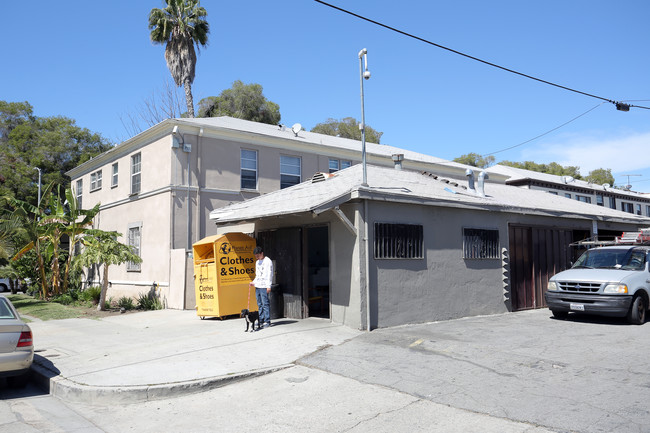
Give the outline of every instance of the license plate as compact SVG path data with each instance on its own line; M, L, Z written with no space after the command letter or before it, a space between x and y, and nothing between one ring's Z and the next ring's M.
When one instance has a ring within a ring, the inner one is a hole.
M583 304L571 303L570 306L570 310L577 311L584 311L584 306Z

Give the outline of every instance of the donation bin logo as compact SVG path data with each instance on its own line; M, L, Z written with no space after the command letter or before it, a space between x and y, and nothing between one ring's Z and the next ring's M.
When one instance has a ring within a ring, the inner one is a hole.
M255 259L253 254L253 250L255 246L255 242L253 239L238 241L232 239L230 243L226 242L221 243L217 249L218 253L217 264L218 264L217 273L218 282L219 286L226 285L242 284L243 283L247 284L254 278L255 272Z

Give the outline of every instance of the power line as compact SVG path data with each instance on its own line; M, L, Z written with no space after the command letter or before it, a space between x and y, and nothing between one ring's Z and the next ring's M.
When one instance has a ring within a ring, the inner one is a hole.
M353 16L360 19L425 43L482 63L502 70L552 86L576 93L580 94L614 104L619 111L629 111L629 108L633 107L635 108L650 109L649 107L628 104L621 101L616 101L592 94L584 92L561 85L548 81L507 68L481 59L450 48L430 41L382 23L320 0L314 0L321 4Z
M515 145L506 148L482 155L482 157L488 156L503 152L521 146L544 136L559 129L572 122L580 118L599 107L609 101L605 101L591 108L585 112L560 125L545 132L530 139Z

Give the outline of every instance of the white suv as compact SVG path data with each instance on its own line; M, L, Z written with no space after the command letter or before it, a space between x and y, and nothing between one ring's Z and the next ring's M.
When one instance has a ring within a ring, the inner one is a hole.
M556 318L566 318L569 312L597 314L596 315L626 317L630 323L639 325L644 323L650 300L650 246L632 245L618 245L589 249L581 256L570 269L559 273L550 278L545 296L548 307Z

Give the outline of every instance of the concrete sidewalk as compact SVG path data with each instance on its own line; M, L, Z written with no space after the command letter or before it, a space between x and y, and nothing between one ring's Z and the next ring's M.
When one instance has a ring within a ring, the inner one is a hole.
M86 403L147 401L212 389L231 382L280 370L293 365L294 361L323 347L339 344L356 336L362 332L321 319L312 318L303 320L285 319L274 320L273 327L246 334L244 318L200 320L194 311L159 310L121 315L100 319L71 319L29 323L34 335L35 359L33 367L35 379L53 395L66 400Z

